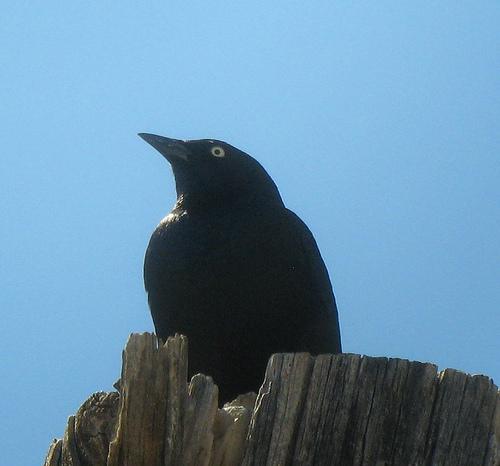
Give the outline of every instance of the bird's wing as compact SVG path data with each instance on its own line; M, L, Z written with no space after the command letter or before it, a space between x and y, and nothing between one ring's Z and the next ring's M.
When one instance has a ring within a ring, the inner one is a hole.
M310 335L322 335L328 347L332 348L329 352L341 352L341 345L337 307L328 272L312 233L306 225L295 213L286 209L283 225L284 229L283 235L287 235L293 243L290 247L295 249L296 267L299 269L292 287L306 287L312 309L315 315L307 329L304 329L304 339L310 342ZM324 352L322 348L318 348L319 352Z

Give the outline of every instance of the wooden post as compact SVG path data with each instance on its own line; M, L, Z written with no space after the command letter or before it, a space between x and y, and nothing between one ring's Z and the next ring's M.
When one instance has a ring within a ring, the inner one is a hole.
M348 354L311 356L305 353L273 355L269 361L264 382L258 394L244 394L222 409L218 409L218 389L209 376L196 375L187 383L187 339L181 335L170 338L163 346L153 334L132 334L124 351L120 392L93 394L69 420L64 438L52 442L44 466L278 466L282 465L381 466L500 466L500 396L497 388L488 377L468 375L449 368L439 373L434 365L398 359L377 358Z

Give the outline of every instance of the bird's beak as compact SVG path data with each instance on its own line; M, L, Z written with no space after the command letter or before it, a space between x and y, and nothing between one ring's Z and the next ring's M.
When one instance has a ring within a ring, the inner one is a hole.
M190 151L184 141L147 133L139 133L138 135L157 150L172 164L179 160L188 161L189 159Z

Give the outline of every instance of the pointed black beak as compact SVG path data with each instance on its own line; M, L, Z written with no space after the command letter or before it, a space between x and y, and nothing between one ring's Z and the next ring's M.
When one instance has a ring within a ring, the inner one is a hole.
M184 141L147 133L138 133L139 136L157 150L172 164L180 160L189 161L189 157L191 153Z

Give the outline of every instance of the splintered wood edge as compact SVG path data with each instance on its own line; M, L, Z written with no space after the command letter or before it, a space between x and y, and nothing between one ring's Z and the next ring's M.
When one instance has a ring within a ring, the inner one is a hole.
M141 466L161 464L172 454L179 454L174 451L165 451L165 445L171 445L173 450L180 445L173 445L169 438L182 439L182 423L177 423L177 415L183 411L183 399L182 392L186 391L187 381L179 380L179 372L184 373L184 365L187 371L187 339L183 336L177 335L171 338L164 344L153 334L131 334L123 353L122 376L120 386L121 392L118 422L115 439L111 442L108 459L108 466L136 465ZM173 395L176 391L179 395L178 399Z
M277 354L270 359L249 428L243 465L284 464L355 464L377 462L384 448L383 459L395 464L426 464L429 459L441 457L441 452L447 452L446 465L451 455L457 458L448 464L459 465L496 465L494 458L497 453L495 433L500 415L494 411L500 400L498 389L487 376L473 376L449 369L438 373L435 364L408 361L395 358L376 358L354 355L323 355L312 359L309 355ZM318 372L329 378L331 373L341 369L343 364L350 372L349 365L354 370L348 378L340 373L341 380L328 388L328 380L318 380ZM380 430L382 422L387 423L390 407L399 411L393 429ZM442 383L451 376L463 381L462 385L451 384L451 394ZM294 363L302 359L303 366L290 370ZM382 439L391 441L388 446L379 443ZM295 391L290 391L289 385L292 379ZM344 451L342 446L347 441L350 447ZM294 396L297 392L301 393L296 404ZM341 405L347 403L345 411L339 411ZM487 462L476 462L485 455ZM336 397L341 404L333 407ZM446 437L438 435L444 428ZM313 365L311 374L310 360Z
M61 459L62 451L62 447L63 439L54 439L52 443L49 448L46 459L45 458L44 466L59 466Z
M114 438L109 445L108 466L172 464L215 466L278 464L291 461L295 464L312 464L310 454L320 446L321 436L345 428L350 415L350 410L341 415L342 405L332 406L328 393L348 390L339 397L355 396L365 389L355 382L362 367L379 364L388 377L392 371L394 389L405 392L409 400L418 394L409 392L418 387L430 408L419 434L396 428L393 438L394 454L422 455L425 447L427 460L436 459L467 437L473 442L466 451L456 453L458 464L467 464L464 455L484 454L484 466L500 466L500 393L489 377L468 375L450 368L438 373L435 365L394 358L375 358L351 354L310 356L306 353L274 354L269 361L264 380L254 405L255 398L232 419L227 412L217 409L217 388L209 376L197 375L187 384L187 338L179 335L170 338L163 344L153 333L131 334L124 349L118 419ZM160 398L162 414L154 413L156 420L164 423L157 428L164 436L154 441L152 450L161 450L165 457L143 457L144 462L137 462L133 454L133 448L145 448L143 426L129 420L130 389L142 401ZM44 466L79 466L78 446L75 442L75 416L70 416L63 440L54 440L49 448ZM484 432L472 432L469 438L466 424L472 414L478 418L488 416L489 423L481 425ZM392 408L383 404L386 400L383 393L376 394L377 387L386 377L379 379L378 371L370 376L374 384L372 397L378 397L382 408ZM379 425L366 418L365 435L378 433ZM422 417L418 406L409 404L406 415ZM347 370L341 383L331 378L339 370ZM320 465L331 452L332 444L318 459ZM414 444L415 436L425 439L424 448ZM153 395L143 387L153 380ZM453 421L460 424L456 428L449 425ZM423 401L417 397L413 401L417 404ZM447 429L453 429L451 437ZM386 419L379 413L379 419Z

